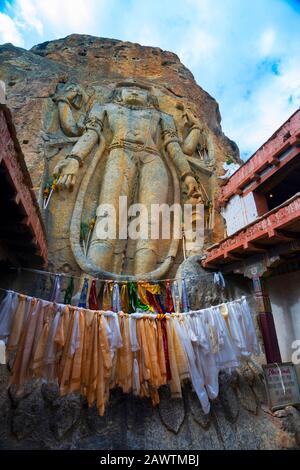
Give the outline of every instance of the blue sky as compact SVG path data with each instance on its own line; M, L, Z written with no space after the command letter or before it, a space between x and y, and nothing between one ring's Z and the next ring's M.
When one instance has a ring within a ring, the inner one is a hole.
M18 46L28 48L37 43L65 36L72 33L82 33L125 40L158 47L177 53L184 64L191 70L199 84L219 102L224 132L237 143L245 160L300 106L300 0L9 0L0 0L0 43L10 42Z

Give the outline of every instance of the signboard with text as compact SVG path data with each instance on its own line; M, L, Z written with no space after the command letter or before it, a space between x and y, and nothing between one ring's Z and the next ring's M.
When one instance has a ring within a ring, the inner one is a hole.
M275 363L271 364L263 365L263 367L269 404L269 405L272 410L277 410L289 405L300 405L300 390L297 378L297 374L293 363Z

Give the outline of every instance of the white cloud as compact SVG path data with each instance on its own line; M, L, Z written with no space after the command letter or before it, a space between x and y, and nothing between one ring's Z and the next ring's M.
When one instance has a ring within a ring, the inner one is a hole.
M38 14L36 2L31 0L17 0L15 4L16 18L20 20L20 27L25 29L30 28L36 31L39 35L43 35L43 26L42 21L38 18ZM41 5L43 3L42 1L38 3ZM48 2L51 4L53 2Z
M176 46L180 56L187 66L191 68L198 83L220 103L223 130L229 137L237 142L243 156L249 156L300 106L300 50L298 46L300 42L299 17L300 9L298 13L290 8L286 0L274 0L271 10L262 0L254 0L250 3L237 0L223 0L214 4L214 9L210 8L206 0L188 0L189 4L194 7L191 19L189 34L183 36ZM212 42L207 41L208 46L204 58L198 45L206 41L197 41L197 30L200 30L203 37L208 36L213 38Z
M105 19L106 0L15 0L9 8L11 19L19 38L23 36L23 42L28 43L30 40L29 46L44 40L54 39L74 33L83 34L92 34L96 35L100 33L102 23ZM114 0L111 0L110 6L114 5Z
M282 65L282 71L281 75L275 75L268 77L256 88L251 96L250 100L245 100L241 102L237 102L232 111L232 117L228 122L228 126L226 130L230 136L234 135L239 145L242 152L244 151L248 157L252 153L264 143L300 105L300 61L290 59Z
M218 42L216 38L208 32L200 29L191 29L181 42L178 52L178 54L182 62L189 65L189 67L193 68L206 61L214 54L215 50L218 46Z
M96 19L102 7L103 2L99 0L62 0L64 1L58 0L17 0L24 4L32 4L33 9L36 13L37 18L46 25L50 29L58 32L62 34L75 33L86 33L89 29L94 31Z
M267 55L271 53L274 45L276 34L275 36L275 31L272 29L268 29L263 32L263 33L260 39L260 43L259 45L260 51L262 55Z
M14 21L6 14L0 12L0 43L8 43L8 42L12 43L17 46L24 46L24 41Z
M132 38L133 37L132 41L138 43L142 45L150 45L154 47L159 47L161 44L161 39L160 35L157 30L149 25L143 23L139 25L139 30L135 29L135 31L134 35L131 34Z

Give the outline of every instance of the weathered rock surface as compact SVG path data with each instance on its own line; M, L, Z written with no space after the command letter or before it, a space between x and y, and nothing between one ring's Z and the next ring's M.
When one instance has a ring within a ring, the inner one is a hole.
M137 44L111 39L101 38L85 35L74 34L62 39L43 43L35 46L29 51L6 44L0 47L1 79L8 84L8 99L16 98L15 107L31 98L37 99L49 97L48 93L51 89L51 81L54 86L58 83L75 80L87 85L107 79L121 79L125 77L140 78L148 78L154 84L164 86L173 95L179 98L186 98L196 103L199 110L199 115L213 131L222 136L220 123L221 118L217 102L206 92L197 85L192 74L180 61L176 54L158 48L141 46ZM230 152L239 153L236 145L224 137L224 141L230 146ZM27 93L20 97L15 96L22 90Z

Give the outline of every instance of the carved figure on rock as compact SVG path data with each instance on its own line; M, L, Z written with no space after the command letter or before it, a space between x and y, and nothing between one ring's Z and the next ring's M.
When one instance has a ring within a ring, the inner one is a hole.
M174 202L180 202L180 195L176 194L179 186L178 176L187 187L189 196L198 192L198 185L193 175L189 164L181 149L177 132L172 116L161 111L150 86L130 81L118 84L113 93L111 103L101 104L95 101L86 120L85 131L73 148L70 154L58 163L54 171L60 174L59 189L73 189L80 166L84 164L84 159L91 153L95 146L99 146L96 155L102 154L105 149L108 153L99 198L99 205L108 204L113 205L118 217L119 209L119 196L127 196L129 204L136 202L143 204L150 214L152 204L160 204L167 203L169 184L168 168L173 178ZM119 244L127 241L114 239L99 239L94 229L88 256L89 266L82 256L75 253L77 261L85 271L109 273L117 243L120 254ZM176 254L176 250L171 252L159 270L156 269L159 240L153 240L149 235L148 239L136 239L134 258L134 274L165 274ZM107 128L112 136L110 142L105 142L103 131ZM148 218L149 234L151 233L151 223Z
M204 127L201 124L198 118L190 107L183 107L181 104L182 110L182 121L186 128L185 136L183 141L182 148L183 152L189 157L195 156L205 163L205 164L209 163L210 158L209 154L207 138Z
M81 136L84 131L84 122L86 111L86 105L89 98L82 87L76 84L70 84L62 88L64 89L58 91L53 99L57 104L58 108L59 120L62 131L69 137L76 137Z

